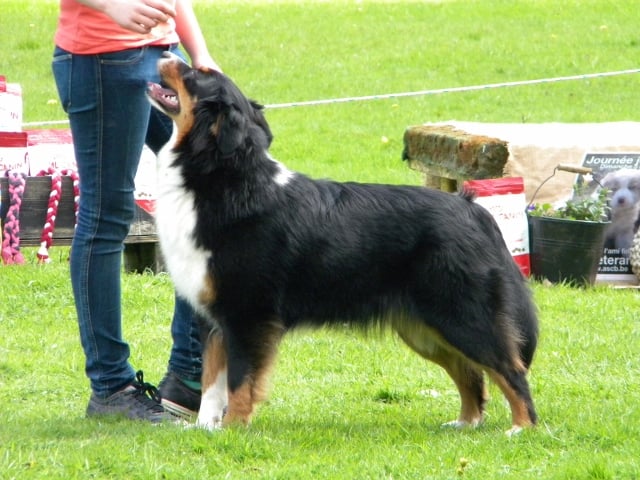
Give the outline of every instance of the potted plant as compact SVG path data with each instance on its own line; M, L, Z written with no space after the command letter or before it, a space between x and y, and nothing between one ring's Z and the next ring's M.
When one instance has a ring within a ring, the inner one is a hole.
M580 286L594 285L603 250L605 238L605 231L609 221L608 191L602 187L592 194L585 193L585 184L577 182L574 188L574 196L563 205L556 207L547 203L539 205L530 204L527 210L527 216L529 228L531 271L533 277L546 279L552 282L564 282ZM559 165L557 169L579 173L590 173L590 169L579 167L565 167Z

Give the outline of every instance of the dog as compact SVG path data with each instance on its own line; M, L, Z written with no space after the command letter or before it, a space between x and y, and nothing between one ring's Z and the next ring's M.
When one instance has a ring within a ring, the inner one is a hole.
M267 383L281 337L296 327L347 324L364 330L390 328L417 353L443 367L455 382L462 402L458 418L447 424L455 427L476 426L482 422L487 393L483 371L498 385L510 405L513 420L508 435L535 424L537 418L527 378L538 340L537 314L526 279L515 264L490 213L474 202L472 193L451 194L416 186L346 183L312 179L290 170L267 152L273 137L260 105L246 97L226 75L215 71L193 69L177 57L167 53L158 64L162 84L149 84L148 94L151 104L174 120L174 134L159 156L159 183L156 210L157 231L166 265L179 295L187 299L206 321L208 335L203 354L202 399L196 425L210 429L250 422L258 403L265 399Z
M609 173L601 180L602 187L610 190L610 213L611 221L605 232L605 248L625 250L630 248L640 222L640 170L632 169L621 169Z

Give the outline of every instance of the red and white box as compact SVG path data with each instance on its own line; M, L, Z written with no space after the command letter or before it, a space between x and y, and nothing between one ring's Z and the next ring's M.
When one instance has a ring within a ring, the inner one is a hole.
M155 205L157 177L156 156L146 145L143 149L135 178L135 190L134 195L136 203L139 207L152 216L155 216Z
M59 170L70 169L77 170L71 131L68 129L43 129L41 130L27 130L28 146L28 155L30 175L36 176L42 171L47 171L50 167Z
M7 171L14 170L26 174L29 172L27 140L27 136L26 132L0 132L0 177L4 177Z
M0 76L0 132L18 132L22 131L23 113L22 90L20 85L15 83L7 83L5 76Z
M68 129L47 129L29 130L25 132L28 138L28 164L30 175L37 176L40 172L49 170L51 168L58 170L72 169L77 171L77 167L73 145L72 132ZM134 193L136 204L152 216L155 211L156 183L156 157L146 145L143 149L135 180L136 189Z
M530 257L528 223L526 215L527 205L524 190L524 182L522 177L505 177L503 178L465 181L464 186L474 191L477 196L475 201L484 207L491 213L499 227L506 244L514 260L525 276L530 276Z

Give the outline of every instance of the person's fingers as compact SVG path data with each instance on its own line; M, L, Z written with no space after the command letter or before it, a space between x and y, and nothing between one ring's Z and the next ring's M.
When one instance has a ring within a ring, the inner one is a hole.
M168 21L169 17L176 17L175 1L171 0L146 0L146 5L163 14L164 18L159 20L159 22L164 22Z

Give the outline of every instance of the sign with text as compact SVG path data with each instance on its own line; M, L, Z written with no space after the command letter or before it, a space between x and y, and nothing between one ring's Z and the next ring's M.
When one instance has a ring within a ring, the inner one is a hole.
M638 278L632 273L629 256L629 252L636 232L640 223L640 153L608 153L586 153L582 165L591 168L593 177L598 183L598 188L606 188L610 193L610 212L611 222L605 233L605 244L598 271L597 281L609 283L638 283Z

